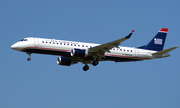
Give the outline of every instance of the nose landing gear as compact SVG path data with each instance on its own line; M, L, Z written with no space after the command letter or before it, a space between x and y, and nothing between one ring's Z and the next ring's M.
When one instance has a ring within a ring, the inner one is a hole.
M29 61L32 59L30 57L26 59Z
M29 61L31 60L31 53L29 52L26 53L29 55L29 58L26 59Z

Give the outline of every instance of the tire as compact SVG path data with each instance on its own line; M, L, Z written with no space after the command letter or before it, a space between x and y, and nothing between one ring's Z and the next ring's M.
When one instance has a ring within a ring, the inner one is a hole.
M31 60L30 56L27 60L30 61L31 61Z
M89 66L85 65L83 68L84 71L87 71L89 68Z
M92 65L95 66L99 64L100 63L96 60L94 61L93 61Z

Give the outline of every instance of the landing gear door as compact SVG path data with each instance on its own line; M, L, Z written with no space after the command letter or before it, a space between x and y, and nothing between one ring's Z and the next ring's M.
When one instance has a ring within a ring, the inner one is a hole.
M37 47L39 46L39 39L38 38L34 38L34 46Z

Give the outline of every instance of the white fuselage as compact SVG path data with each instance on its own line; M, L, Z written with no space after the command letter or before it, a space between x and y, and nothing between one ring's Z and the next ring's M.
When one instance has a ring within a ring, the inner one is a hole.
M119 46L122 42L130 38L134 31L133 29L127 36L104 44L100 44L88 43L71 41L61 40L52 39L38 38L31 37L27 38L25 38L16 43L11 46L12 49L19 51L26 52L29 56L28 61L32 60L31 59L31 53L47 54L51 55L55 55L62 56L57 58L57 63L58 65L69 66L77 63L80 62L84 64L83 70L86 71L89 69L89 64L91 64L94 66L98 65L99 61L109 61L122 62L139 61L153 59L166 57L171 56L167 53L169 52L179 47L176 47L178 46L163 50L164 45L166 37L168 30L168 28L161 28L159 31L148 44L137 48L133 47L129 47Z
M79 49L86 49L100 45L100 44L87 43L71 41L59 40L52 39L38 38L25 38L25 39L18 42L12 45L11 48L20 51L34 53L46 54L57 55L72 58L68 53L70 53L72 49L76 48ZM105 52L104 57L103 56L102 60L110 60L118 62L125 61L135 61L152 59L157 58L161 58L164 56L159 57L155 57L151 54L156 52L158 51L147 50L131 47L126 47L120 46L118 47L119 48L115 47L108 51L110 52Z

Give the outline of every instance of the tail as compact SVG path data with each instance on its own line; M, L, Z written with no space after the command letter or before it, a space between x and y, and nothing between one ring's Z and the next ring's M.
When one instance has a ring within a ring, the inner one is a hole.
M151 50L158 51L164 50L163 49L165 43L166 37L168 30L168 28L164 28L160 29L160 30L155 36L147 45L139 47L138 48Z

